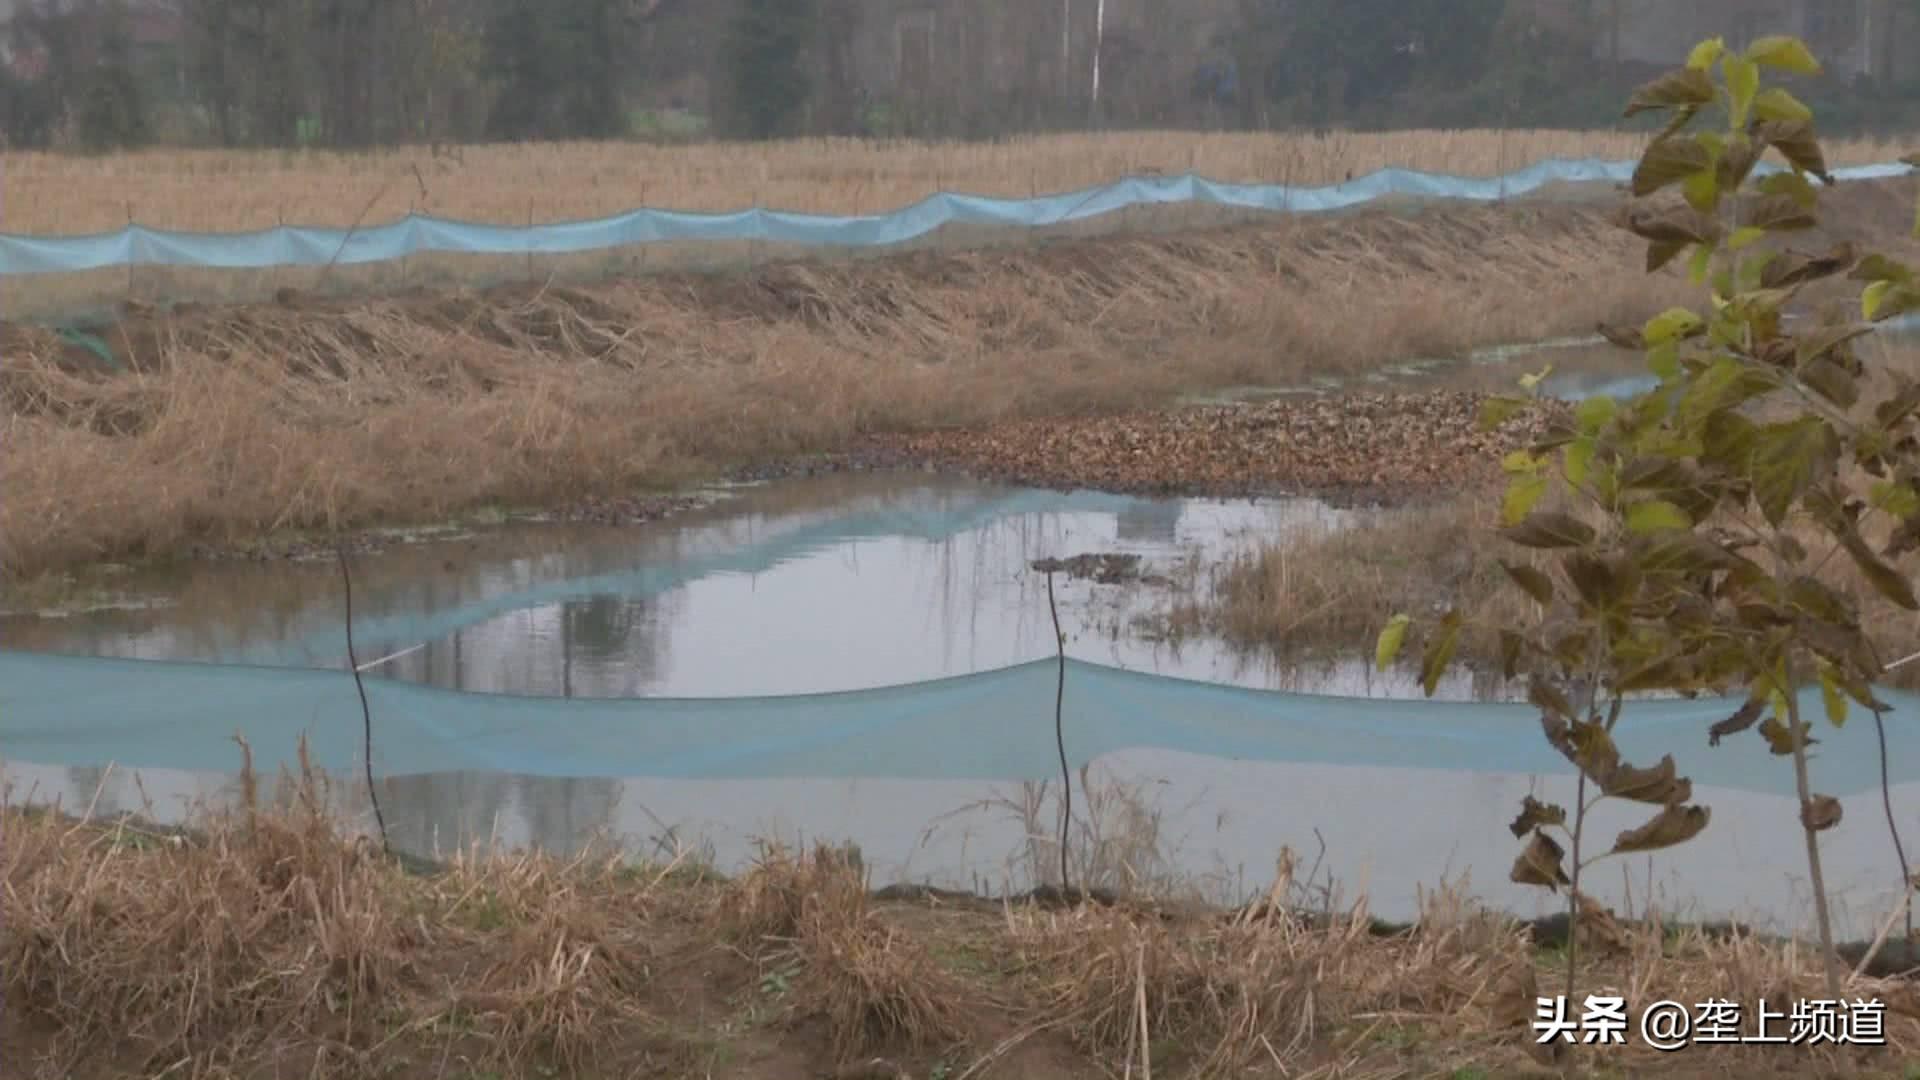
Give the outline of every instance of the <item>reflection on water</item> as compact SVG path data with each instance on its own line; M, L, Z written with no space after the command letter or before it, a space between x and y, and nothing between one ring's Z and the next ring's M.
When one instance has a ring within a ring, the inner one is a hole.
M1034 559L1092 552L1138 553L1147 573L1180 577L1184 567L1214 563L1265 538L1340 527L1351 515L1314 500L1163 500L1014 493L951 479L837 476L751 489L689 517L624 529L514 529L359 560L355 589L356 655L370 675L477 692L570 697L697 697L817 693L923 681L1009 666L1053 655L1054 639L1045 578L1027 569ZM192 568L176 580L135 583L170 602L141 609L114 608L61 618L0 619L0 632L12 648L153 659L248 660L269 648L281 662L344 667L338 570L330 564L282 564ZM1069 655L1098 663L1208 681L1351 696L1407 696L1415 686L1408 672L1377 675L1363 659L1306 668L1285 667L1203 640L1176 649L1112 631L1133 615L1167 602L1183 584L1106 586L1061 578L1055 582ZM936 537L879 527L847 536L829 528L839 515L887 521L889 512L961 525ZM408 638L404 628L459 610L477 614L441 637ZM1483 696L1497 688L1463 671L1441 689L1449 700ZM1011 514L965 516L1011 496L1024 500ZM739 569L726 559L764 548L778 553ZM655 571L655 586L620 576ZM619 581L619 591L594 592L594 581ZM543 590L560 598L517 602Z
M568 855L597 840L616 842L635 855L662 858L688 848L736 871L754 855L756 841L852 840L860 845L875 882L914 881L961 888L1021 890L1053 870L1051 857L1035 858L1029 835L1049 836L1058 823L1058 801L1020 786L950 781L614 781L447 774L383 780L381 801L393 842L403 850L444 856L476 843ZM1518 847L1506 827L1526 794L1567 802L1573 795L1570 781L1512 775L1226 761L1178 753L1129 751L1106 759L1092 771L1097 787L1135 789L1161 818L1153 842L1177 870L1221 900L1242 899L1265 886L1282 845L1322 863L1348 901L1366 895L1371 912L1388 920L1413 918L1418 888L1464 881L1473 896L1527 918L1554 913L1557 899L1506 880ZM1599 863L1582 889L1623 911L1640 914L1651 904L1671 919L1743 918L1766 930L1805 929L1809 908L1793 804L1790 800L1703 786L1695 799L1713 809L1708 832L1672 851ZM7 763L13 796L105 813L140 810L162 820L178 819L191 802L235 797L228 776L144 770L137 787L125 770L71 770ZM1823 853L1839 934L1849 939L1871 938L1894 899L1892 861L1877 791L1843 799L1844 823L1823 836ZM1590 835L1607 838L1642 822L1646 809L1608 802L1596 808ZM1907 784L1893 789L1894 813L1905 822L1920 816L1920 785ZM335 793L363 823L368 816L356 778L342 777ZM1076 822L1087 816L1087 792L1075 789ZM1030 798L1038 808L1031 823L1014 807Z
M684 518L629 529L513 528L358 560L354 619L369 675L483 692L580 697L762 695L830 691L941 678L1049 657L1055 647L1044 578L1026 569L1033 559L1113 550L1144 555L1147 571L1175 575L1289 530L1341 528L1347 513L1310 500L1244 502L1042 497L943 479L832 477L752 489ZM879 880L920 880L961 887L1030 885L1031 834L1050 832L1057 811L1031 790L966 782L799 780L752 782L588 779L452 773L382 780L382 805L394 842L404 850L442 854L477 842L569 853L602 836L645 854L703 842L725 868L749 858L755 838L856 840ZM1184 873L1253 888L1267 876L1282 844L1312 854L1324 841L1328 865L1387 918L1410 916L1417 886L1468 873L1478 896L1529 915L1552 900L1505 881L1515 850L1505 826L1529 790L1566 800L1560 778L1227 761L1165 751L1112 754L1095 772L1137 782L1163 817L1157 843ZM128 592L163 596L166 606L0 621L8 647L156 658L250 657L269 647L318 665L342 665L337 568L325 563L196 567L170 579L129 580ZM1701 789L1714 823L1701 842L1604 872L1595 893L1615 904L1658 896L1676 913L1798 921L1800 858L1777 838L1795 824L1789 800ZM1249 660L1209 640L1172 648L1111 631L1132 610L1167 601L1170 590L1056 581L1069 654L1093 662L1216 682L1352 696L1418 696L1410 673L1375 674L1364 658L1302 669ZM13 797L177 819L191 801L232 799L231 762L209 762L207 773L53 768L7 762ZM1886 843L1874 798L1856 799L1825 844L1848 934L1885 911ZM1453 700L1492 697L1500 687L1461 672L1438 695ZM364 794L350 776L337 786L360 821ZM1920 808L1919 785L1894 792L1903 816ZM452 613L448 631L425 640L407 633ZM1009 810L1022 802L1038 805L1038 829ZM1602 815L1601 834L1637 823ZM954 815L985 800L997 807Z

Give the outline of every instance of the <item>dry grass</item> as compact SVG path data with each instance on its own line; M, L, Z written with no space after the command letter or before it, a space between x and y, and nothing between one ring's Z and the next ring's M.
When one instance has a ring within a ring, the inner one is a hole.
M1323 185L1391 166L1475 176L1497 175L1551 157L1635 158L1644 146L1645 134L1597 131L1519 130L1306 134L1145 132L1022 137L991 143L927 143L844 139L664 146L618 142L471 146L436 154L425 148L364 153L153 150L96 157L42 153L6 153L6 232L68 235L117 229L131 217L150 227L206 231L241 231L289 224L338 226L392 220L411 211L464 220L513 225L596 217L644 206L682 210L729 211L753 207L828 213L875 213L902 207L940 190L1015 197L1073 190L1143 173L1188 171L1225 181ZM1827 158L1835 164L1880 163L1912 150L1903 141L1861 140L1830 141Z
M1633 243L1596 209L1455 208L1408 219L1375 214L1342 222L1300 221L1172 239L1113 239L1027 252L902 258L841 266L791 265L740 278L654 277L579 289L516 287L485 294L397 298L338 305L267 305L129 320L107 337L131 371L97 376L90 355L40 330L11 328L4 381L6 454L0 456L0 567L15 578L104 558L173 555L197 543L241 541L278 530L431 520L480 504L625 494L736 462L843 448L869 433L987 425L1014 418L1093 414L1159 404L1188 389L1293 381L1308 373L1365 369L1395 356L1452 354L1477 345L1560 335L1666 306L1674 281L1637 271Z
M384 223L416 211L454 219L510 225L595 218L644 206L675 210L732 211L756 206L803 212L858 214L892 211L943 189L1015 198L1075 190L1134 174L1195 172L1226 181L1324 185L1392 166L1478 176L1498 175L1550 157L1630 159L1641 151L1645 135L1594 131L1520 130L1305 134L1145 132L1028 137L983 144L821 139L663 147L637 143L576 143L474 146L436 153L426 148L365 153L154 150L100 157L14 152L0 157L7 193L0 230L31 234L76 234L118 229L131 220L156 228L213 232L263 229L282 223L341 227ZM545 278L588 281L611 273L740 266L782 255L823 254L820 249L772 250L760 243L667 243L584 255L553 257L431 255L369 266L232 272L154 266L13 279L0 303L11 318L63 315L129 300L260 299L282 287L374 293L426 286ZM1123 229L1183 229L1248 219L1247 212L1172 206L1116 214L1052 232L1072 237ZM1840 140L1827 146L1829 160L1839 164L1888 161L1913 148L1896 141ZM947 229L914 245L946 249L1031 240L1022 230Z
M820 846L797 857L778 847L765 848L755 866L718 900L715 923L722 934L748 950L780 997L791 995L786 1014L824 1017L832 1050L840 1058L901 1046L922 1050L942 1050L965 1041L966 990L934 962L924 942L915 940L877 914L856 851ZM789 987L785 970L798 971L800 982Z
M799 856L772 848L737 881L604 859L476 852L447 867L410 873L339 830L323 784L309 772L270 803L253 794L177 834L9 808L0 813L0 974L11 1075L605 1075L778 1077L932 1075L1086 1080L1109 1075L1331 1077L1543 1075L1529 1029L1536 994L1560 992L1560 954L1537 949L1526 928L1476 906L1462 887L1429 893L1412 929L1383 933L1361 904L1322 916L1300 911L1291 853L1283 851L1265 903L1172 914L1128 904L1059 910L958 900L876 900L848 850L823 848ZM1818 993L1818 973L1790 945L1673 930L1652 918L1583 944L1583 992L1624 994L1635 1006L1663 998L1784 1002ZM1600 1052L1570 1047L1560 1065L1628 1070L1631 1075L1897 1075L1899 1056L1920 1045L1919 1003L1908 984L1856 978L1847 994L1887 1002L1890 1050L1801 1046L1790 1054L1729 1047L1662 1056L1636 1044Z

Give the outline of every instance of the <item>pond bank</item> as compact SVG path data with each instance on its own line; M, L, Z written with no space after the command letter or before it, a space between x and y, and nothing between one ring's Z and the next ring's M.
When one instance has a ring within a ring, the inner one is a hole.
M586 1075L885 1078L972 1077L1087 1080L1141 1067L1136 1019L1143 1015L1153 1071L1172 1076L1223 1070L1274 1076L1558 1077L1566 1067L1624 1069L1637 1076L1900 1076L1902 1057L1920 1043L1919 1001L1908 984L1869 976L1850 981L1847 994L1883 1003L1888 1046L1803 1046L1788 1054L1732 1045L1662 1054L1629 1037L1629 1046L1544 1053L1530 1030L1537 995L1561 993L1565 955L1442 889L1412 929L1369 934L1363 908L1339 908L1335 919L1136 906L991 906L871 895L853 852L768 850L747 874L723 880L683 856L654 863L481 854L427 875L401 869L302 810L296 801L203 823L217 842L199 843L8 811L1 930L9 1062L80 1078L144 1075L160 1067L514 1077ZM1581 989L1630 985L1644 1001L1735 996L1745 1003L1821 997L1818 977L1802 955L1761 939L1625 924L1582 947ZM1268 895L1278 904L1312 904L1313 871L1283 852Z

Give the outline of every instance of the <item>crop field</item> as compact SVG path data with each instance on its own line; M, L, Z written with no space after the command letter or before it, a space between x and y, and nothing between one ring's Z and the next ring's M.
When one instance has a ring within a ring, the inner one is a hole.
M1324 186L1390 166L1470 176L1496 176L1551 157L1629 159L1637 154L1644 133L1537 130L1480 130L1326 134L1165 133L1085 134L946 144L829 140L663 146L634 143L568 143L409 149L358 154L262 151L156 151L91 157L45 154L6 154L0 230L18 234L76 234L117 229L132 219L151 227L201 231L244 231L286 224L343 226L392 220L411 211L456 219L512 225L603 216L640 207L727 212L754 207L834 214L877 213L904 206L941 190L1015 198L1073 190L1136 174L1194 172L1221 181ZM1886 162L1911 149L1897 142L1842 140L1826 144L1830 164Z

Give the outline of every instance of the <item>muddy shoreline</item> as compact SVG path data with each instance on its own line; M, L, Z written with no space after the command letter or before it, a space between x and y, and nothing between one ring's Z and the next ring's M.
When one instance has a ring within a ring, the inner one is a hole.
M867 436L845 450L779 458L735 466L714 478L719 484L755 484L826 475L878 473L931 473L1005 485L1061 491L1088 490L1143 497L1237 499L1313 497L1343 508L1399 507L1446 495L1498 474L1501 455L1534 441L1563 406L1547 401L1491 433L1477 429L1478 408L1487 395L1471 392L1433 391L1399 394L1357 394L1234 405L1190 406L1101 417L1013 422L984 428ZM376 527L351 531L335 541L306 535L269 537L243 544L195 543L186 550L185 562L306 560L369 555L397 546L438 541L489 524L585 524L624 527L648 524L710 504L689 489L580 499L549 506L514 507L418 529Z

